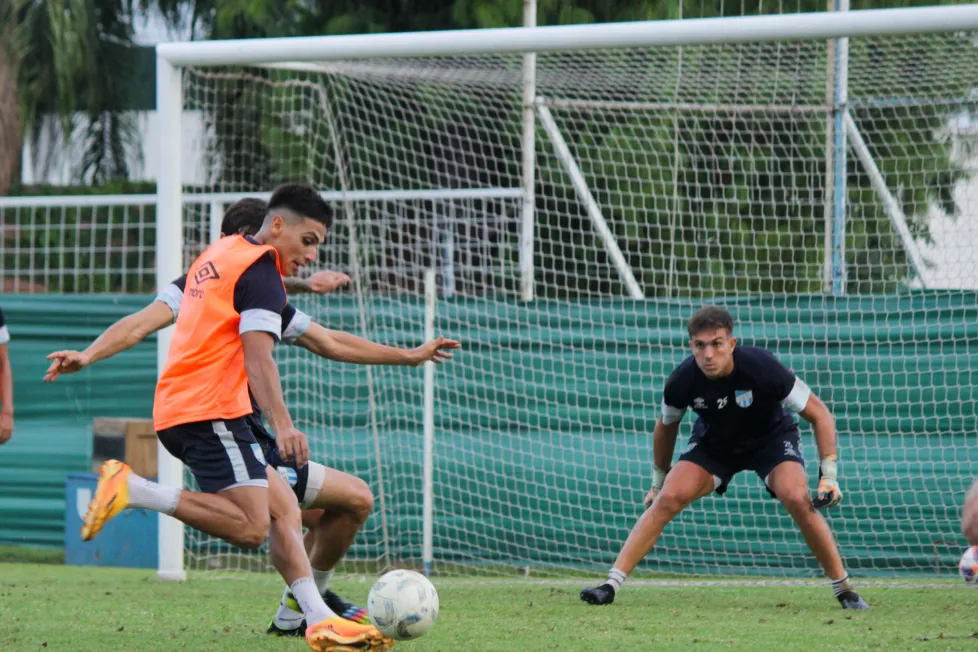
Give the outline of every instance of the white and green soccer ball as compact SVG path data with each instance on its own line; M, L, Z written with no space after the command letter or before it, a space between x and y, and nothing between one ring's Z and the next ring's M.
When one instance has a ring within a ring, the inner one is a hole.
M369 592L367 610L373 625L384 635L397 640L407 640L419 637L428 631L434 626L439 610L439 598L433 585L426 577L414 571L406 570L395 570L387 573L377 580Z

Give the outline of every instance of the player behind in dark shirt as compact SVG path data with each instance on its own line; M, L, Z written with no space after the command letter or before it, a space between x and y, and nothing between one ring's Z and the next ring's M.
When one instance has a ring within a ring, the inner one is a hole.
M837 483L836 431L833 417L822 401L796 376L767 351L754 347L736 347L733 318L726 310L708 306L695 313L687 324L693 355L682 362L667 379L661 415L654 428L653 487L644 500L647 509L632 530L603 585L582 590L580 599L594 605L611 604L628 575L653 547L665 526L690 504L714 491L722 495L734 474L751 469L764 481L769 493L778 498L787 509L832 585L837 600L847 609L869 609L869 605L853 590L828 524L816 508L837 506L843 496ZM802 455L798 424L792 413L797 413L813 427L820 458L820 481L814 501L810 497ZM681 419L690 406L697 415L691 438L675 467L670 468Z

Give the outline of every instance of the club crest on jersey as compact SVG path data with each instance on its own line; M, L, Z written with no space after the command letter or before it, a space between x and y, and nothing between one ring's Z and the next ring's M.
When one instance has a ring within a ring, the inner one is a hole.
M219 279L220 277L215 267L212 262L208 261L201 264L195 272L194 277L195 282L199 285L209 280L215 279Z
M753 402L753 397L752 390L748 390L744 391L735 391L735 400L737 405L742 408L746 408L750 406Z

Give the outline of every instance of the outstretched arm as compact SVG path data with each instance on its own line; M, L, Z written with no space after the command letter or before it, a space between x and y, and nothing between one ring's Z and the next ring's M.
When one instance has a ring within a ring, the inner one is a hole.
M343 273L325 270L313 274L305 279L301 279L293 277L284 277L283 280L287 294L296 294L309 293L326 294L346 285L350 282L350 277Z
M174 316L171 308L164 302L156 300L143 309L121 319L107 329L84 351L65 350L53 352L46 357L51 363L43 379L46 382L53 382L62 374L74 373L100 360L106 359L131 348L151 334L171 324Z
M296 339L296 344L322 357L337 361L358 364L412 366L418 366L429 360L439 364L453 357L448 351L461 348L459 342L442 337L427 342L413 349L403 349L379 344L345 332L329 330L313 321L306 332Z

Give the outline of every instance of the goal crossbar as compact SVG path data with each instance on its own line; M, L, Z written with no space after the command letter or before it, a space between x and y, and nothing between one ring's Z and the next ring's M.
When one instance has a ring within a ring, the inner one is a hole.
M214 66L289 62L297 59L298 52L304 61L320 61L385 57L418 57L463 54L497 54L599 49L801 40L865 36L887 36L911 33L919 34L978 29L978 9L977 5L810 13L791 15L696 19L519 28L508 28L430 32L185 42L158 44L157 55L174 65Z

